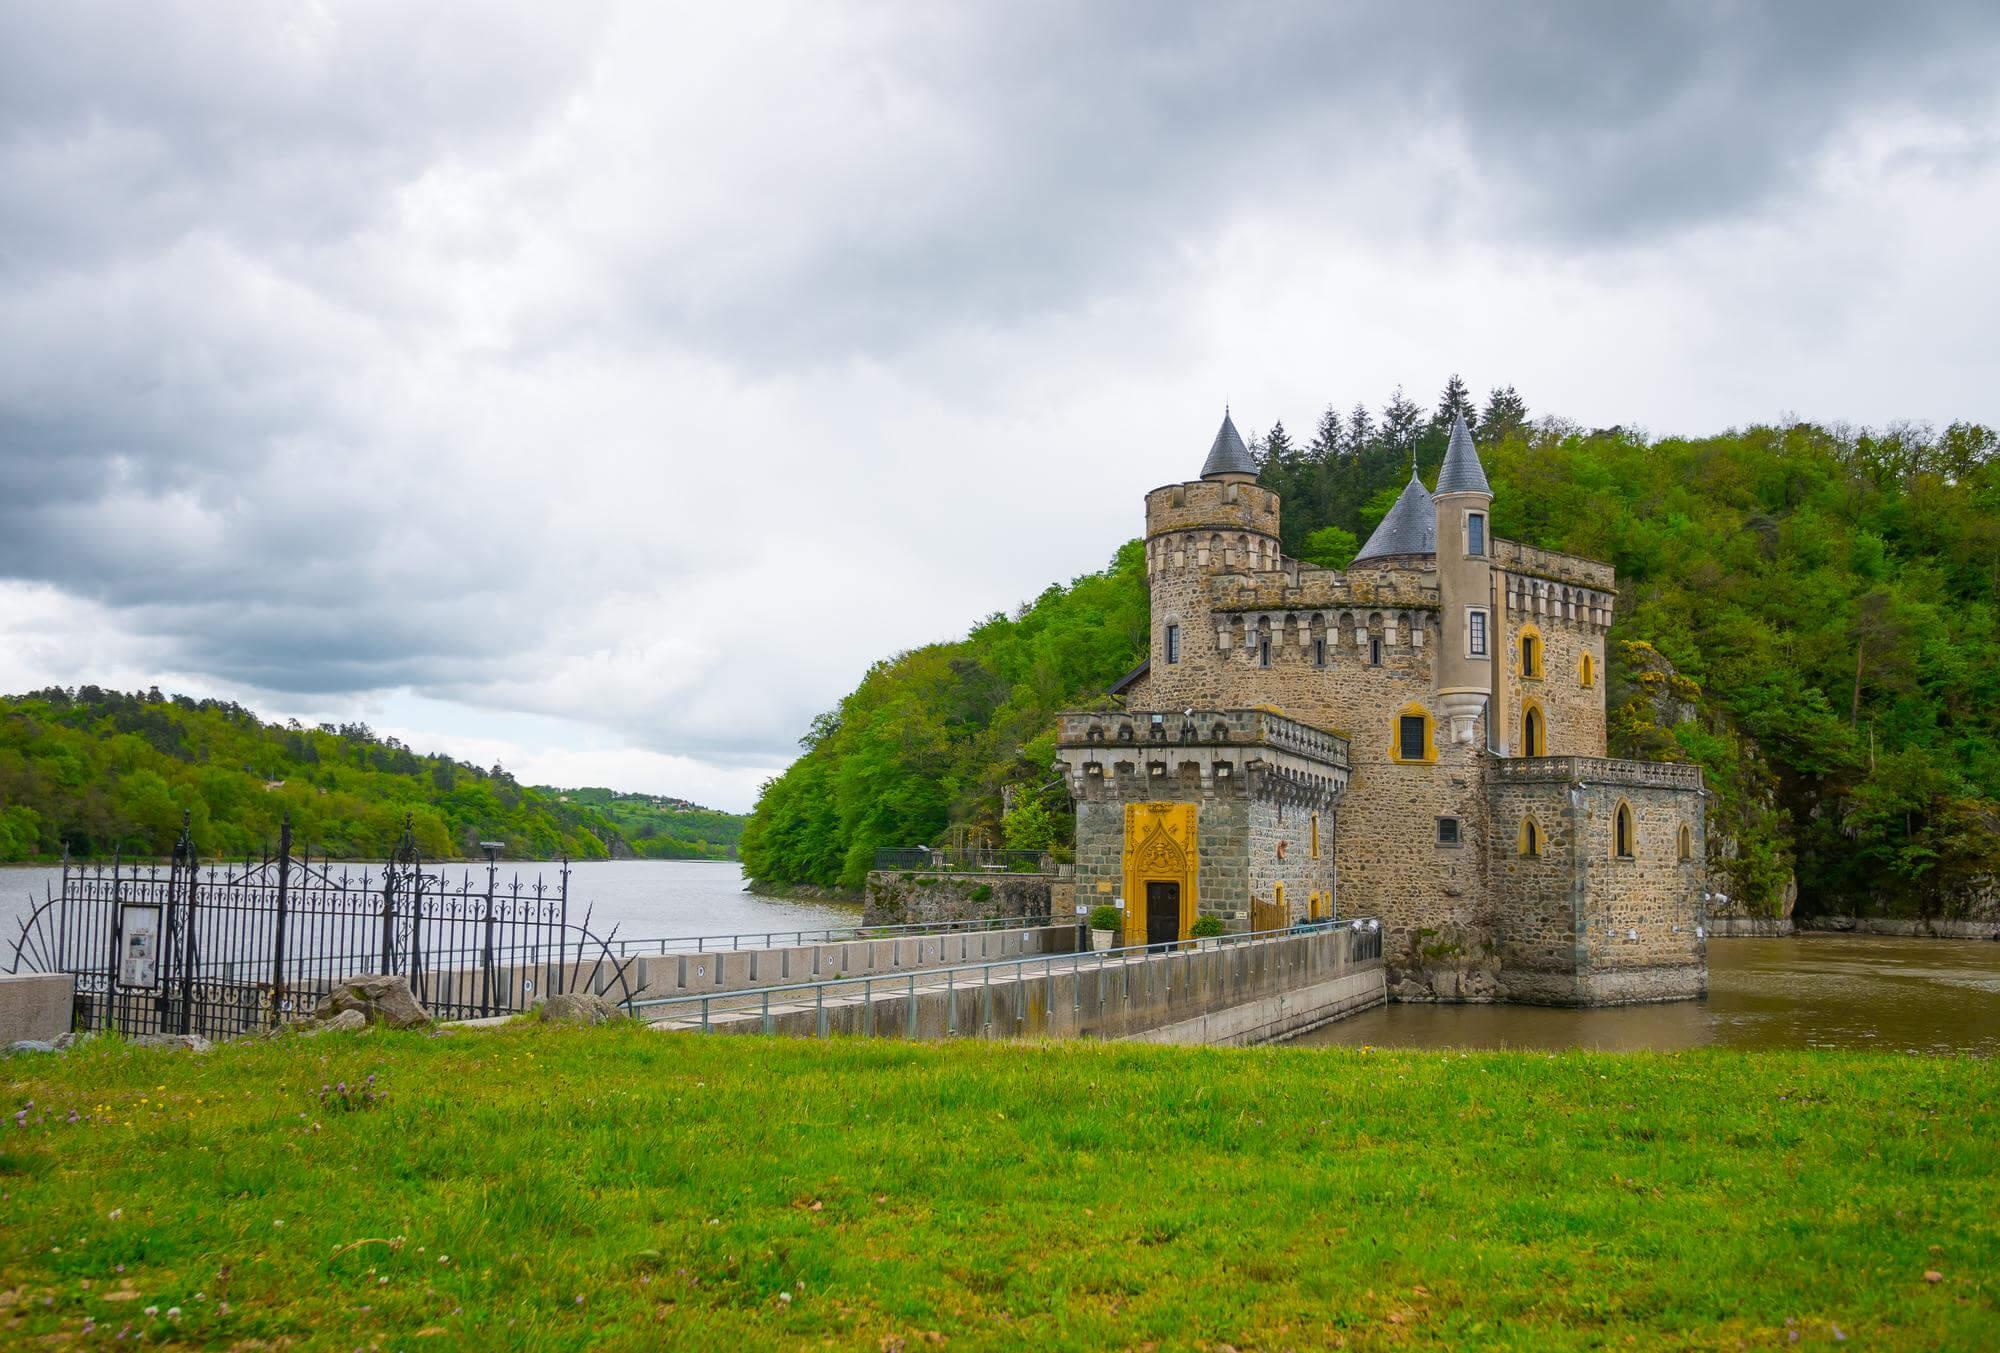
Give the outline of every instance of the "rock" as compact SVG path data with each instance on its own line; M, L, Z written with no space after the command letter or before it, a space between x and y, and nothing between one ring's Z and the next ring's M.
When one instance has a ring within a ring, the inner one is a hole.
M196 1053L207 1053L212 1045L209 1039L201 1035L185 1034L147 1034L136 1037L131 1041L138 1046L157 1047L186 1050Z
M30 1039L12 1041L6 1050L10 1053L52 1053L58 1050L55 1042L51 1041Z
M319 1002L314 1013L317 1020L326 1021L345 1011L359 1012L369 1024L379 1023L398 1029L430 1024L430 1016L416 1000L405 977L390 975L358 975L338 981Z
M304 1036L315 1036L322 1033L359 1031L367 1027L367 1017L358 1009L350 1008L342 1010L328 1018L307 1025L303 1031Z
M1454 968L1439 967L1428 970L1425 975L1428 984L1439 1000L1449 1001L1460 999L1460 972Z
M1492 974L1480 967L1465 973L1460 989L1461 996L1467 1000L1483 1001L1494 999L1498 985Z
M599 995L575 992L558 994L541 1003L538 1009L540 1021L547 1023L597 1025L623 1017L623 1013L616 1004Z

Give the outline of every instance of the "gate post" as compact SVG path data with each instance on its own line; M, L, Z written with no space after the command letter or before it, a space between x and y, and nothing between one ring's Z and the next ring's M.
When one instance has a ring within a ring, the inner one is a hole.
M560 858L560 869L559 876L561 929L558 934L557 947L558 958L555 994L560 994L565 988L564 979L565 975L568 922L568 903L567 886L570 872L569 861L566 852ZM579 936L578 955L577 961L580 967L582 942Z
M176 873L186 869L187 889L184 925L180 931L181 989L181 1015L179 1033L192 1034L192 1013L194 982L196 856L190 833L191 810L184 810L182 833L174 848L169 884L169 905L171 910ZM170 935L177 933L171 921L167 930Z
M287 937L289 872L291 861L292 831L288 811L282 818L279 842L278 880L271 987L271 1023L274 1028L280 1024L284 984L284 967Z

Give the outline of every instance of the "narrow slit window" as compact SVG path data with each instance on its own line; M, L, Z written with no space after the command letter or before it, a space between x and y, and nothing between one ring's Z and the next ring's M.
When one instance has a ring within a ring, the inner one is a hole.
M1539 827L1533 818L1528 818L1523 821L1520 839L1520 854L1525 857L1538 857L1541 853L1541 839Z
M1259 665L1268 668L1271 664L1271 640L1268 634L1260 635L1259 648Z
M1326 654L1327 640L1322 637L1314 640L1314 661L1316 666L1323 668L1326 664Z
M1372 637L1369 642L1369 661L1372 666L1382 666L1382 640L1378 637Z
M1631 809L1622 802L1617 808L1614 820L1614 848L1617 858L1630 859L1635 857L1633 823Z
M1480 557L1486 555L1486 517L1480 513L1470 513L1467 518L1467 534L1466 551L1469 556Z
M1169 624L1166 628L1164 647L1165 661L1169 664L1175 664L1179 662L1180 644L1180 628L1178 624Z

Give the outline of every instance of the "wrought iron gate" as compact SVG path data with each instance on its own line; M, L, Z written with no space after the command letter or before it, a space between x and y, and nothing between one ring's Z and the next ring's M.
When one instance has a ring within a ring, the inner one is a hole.
M419 1001L438 1019L461 1019L521 1012L544 996L589 989L629 1003L624 964L590 928L588 915L571 922L568 860L561 861L556 882L500 882L498 863L489 861L482 880L466 869L456 881L422 859L410 828L379 874L294 856L288 820L275 854L239 865L200 864L184 818L183 831L169 861L138 866L63 864L59 888L23 920L11 954L11 971L71 972L76 978L76 1028L227 1037L309 1016L321 995L340 979L366 973L405 975Z

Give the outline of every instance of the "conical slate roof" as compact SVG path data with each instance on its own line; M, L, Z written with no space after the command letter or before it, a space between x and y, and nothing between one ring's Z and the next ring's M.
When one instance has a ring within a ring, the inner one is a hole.
M1440 471L1435 492L1440 495L1463 492L1475 492L1492 497L1492 491L1483 470L1469 429L1462 414L1456 417L1451 431L1447 452Z
M1240 474L1254 476L1259 472L1226 408L1225 415L1201 472L1203 479L1226 474Z
M1436 513L1432 498L1413 469L1411 481L1354 558L1353 563L1360 564L1372 559L1414 555L1436 554Z

